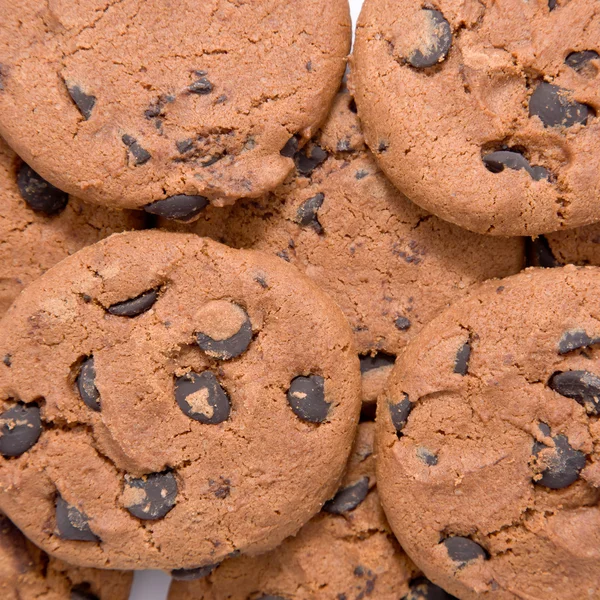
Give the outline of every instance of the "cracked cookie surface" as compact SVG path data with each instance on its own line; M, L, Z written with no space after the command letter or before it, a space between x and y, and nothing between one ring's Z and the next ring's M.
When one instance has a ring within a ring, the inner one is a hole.
M349 453L360 406L359 366L350 330L338 308L313 282L279 259L253 251L234 250L194 235L148 231L114 235L73 255L48 271L19 297L2 323L0 389L0 506L29 538L50 554L76 565L110 568L198 569L217 563L232 554L266 552L299 529L337 489Z
M228 205L240 197L255 197L279 184L293 167L288 152L307 140L324 117L341 81L351 37L348 0L269 0L265 2L130 0L87 0L83 2L29 0L14 6L2 0L5 17L0 36L0 132L23 159L56 186L88 201L123 208L146 208L149 212L186 220L193 218L209 202Z
M598 204L600 132L600 15L596 0L560 1L535 0L524 3L519 0L440 0L425 9L420 1L366 0L358 23L351 78L367 142L382 168L396 186L417 204L449 221L478 232L499 235L535 235L600 221Z
M600 594L600 404L600 324L599 317L600 268L567 266L560 269L531 269L500 281L485 283L428 324L407 347L391 375L388 392L380 398L378 409L377 464L378 489L391 526L406 551L431 580L463 600L541 598L552 600L595 597Z

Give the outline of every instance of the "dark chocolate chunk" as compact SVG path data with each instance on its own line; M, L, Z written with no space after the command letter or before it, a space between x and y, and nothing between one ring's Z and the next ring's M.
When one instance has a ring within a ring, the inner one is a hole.
M122 142L127 146L129 151L135 160L134 161L134 166L140 166L148 162L151 158L151 154L140 145L135 138L126 134L122 136Z
M144 210L149 213L168 219L187 221L192 219L206 208L210 201L206 197L199 195L193 195L177 194L144 206Z
M470 562L480 558L487 559L487 552L478 544L469 538L458 536L445 538L442 542L445 546L451 560L459 564L461 568Z
M7 367L11 367L12 363L12 357L10 354L6 354L3 358L2 360L3 364L7 366Z
M395 362L396 356L380 351L373 355L369 354L365 355L359 355L361 373L363 373L376 369L384 367L393 366Z
M592 60L600 60L600 54L593 50L587 50L585 51L573 52L568 55L565 60L566 65L578 72L583 72Z
M60 190L45 180L26 164L22 162L17 174L17 183L20 194L29 207L35 211L41 212L47 215L53 215L59 213L66 207L69 198L67 193Z
M546 82L541 82L536 88L531 97L529 103L529 115L539 117L545 127L569 127L579 124L585 125L589 116L594 113L590 106L569 99L567 90Z
M381 141L380 141L378 145L377 150L378 153L382 153L386 152L389 148L389 142L383 140Z
M71 588L70 600L100 600L99 597L91 592L91 587L88 583L83 583Z
M458 374L462 376L466 376L468 369L471 352L471 345L469 340L461 346L457 352L454 363L454 373Z
M574 371L555 372L551 377L548 383L550 388L561 395L575 400L584 407L589 414L600 415L600 377L590 372L582 370L572 370Z
M355 175L355 179L360 180L364 178L369 175L369 172L366 170L360 169L362 170L358 170Z
M550 11L554 10L556 8L557 4L557 0L548 0L548 6Z
M239 331L232 336L224 340L214 340L207 335L201 332L196 333L198 346L210 356L222 360L227 360L239 356L246 351L252 339L252 326L249 318L246 314L246 318Z
M34 446L40 437L42 430L42 424L40 416L40 408L36 405L29 405L19 402L6 410L0 414L0 453L5 457L17 457L22 455Z
M175 506L178 490L177 482L172 472L167 471L159 473L154 473L138 478L125 476L125 485L126 509L134 516L143 520L155 520L162 519Z
M526 249L527 257L526 266L535 266L547 268L555 268L563 265L555 257L550 247L548 240L543 236L539 236L534 239L527 238L526 243Z
M295 135L289 139L279 153L283 156L289 158L293 158L298 151L299 146L300 136Z
M100 395L95 383L95 376L96 376L93 356L89 356L81 365L76 381L79 394L84 403L90 408L95 411L101 411Z
M401 331L405 331L409 329L411 325L411 321L407 318L403 316L398 316L395 320L395 325L397 329Z
M600 343L600 338L590 338L584 330L579 329L575 330L566 331L561 338L558 345L558 353L561 355L566 354L574 350L591 346L592 345Z
M66 540L96 542L100 541L98 537L93 533L89 525L89 520L86 514L82 512L74 506L70 505L59 495L56 499L56 514L55 512L57 533L59 537Z
M296 219L301 226L314 228L315 232L319 234L323 233L323 229L318 219L318 209L322 206L324 199L324 193L319 193L304 202L298 209Z
M219 563L215 564L210 564L195 568L185 569L176 569L171 571L172 578L177 581L192 581L204 578L214 571L219 565Z
M532 450L533 454L537 456L544 450L551 449L552 455L545 452L543 458L546 468L542 471L540 479L534 479L534 483L553 489L561 489L569 486L579 478L579 474L586 464L586 458L585 454L572 448L567 437L563 435L551 436L551 432L549 426L543 423L539 423L539 428L545 436L552 437L555 447L550 447L541 442L535 441Z
M388 405L392 422L399 437L401 434L402 430L407 423L408 417L413 408L413 404L409 399L408 395L404 393L404 397L399 402L395 403L389 402Z
M294 159L297 171L302 175L307 177L328 158L328 153L319 146L317 145L313 145L309 153L306 148L299 151L295 154Z
M424 577L412 580L409 585L410 587L409 593L401 600L458 600L453 596L452 596L436 585Z
M550 174L548 170L540 166L532 166L524 156L518 152L511 150L499 150L483 156L483 161L487 169L493 173L501 173L506 168L514 170L519 170L524 169L535 181L539 181L543 179L550 179Z
M333 498L325 503L322 510L325 512L335 514L342 514L353 510L359 506L367 496L369 489L369 478L365 476L355 483L339 490Z
M452 31L450 25L441 12L434 9L424 8L422 9L426 16L428 21L428 25L423 33L427 38L420 48L415 49L411 55L407 59L410 65L417 68L425 68L433 66L443 61L446 57L450 49L452 42Z
M96 102L96 96L86 94L78 85L75 84L71 85L66 85L71 98L86 121L91 117L92 111Z
M199 374L193 371L175 379L175 396L177 403L185 415L204 424L217 424L227 420L230 414L230 399L212 372L206 371Z
M324 382L324 378L317 375L310 375L308 376L298 376L293 379L287 394L288 401L293 411L300 419L313 423L321 423L326 420L331 404L325 401Z
M213 86L211 82L207 78L202 76L197 80L188 86L188 90L192 93L201 95L205 95L210 94L213 90Z
M438 459L437 455L432 452L428 449L422 446L417 448L417 452L416 453L418 458L423 462L429 466L434 466L438 464Z
M194 148L194 140L192 139L183 139L185 140L176 141L176 146L177 150L180 154L184 154L190 151Z
M111 305L107 310L112 315L132 318L140 315L149 310L154 304L158 298L159 288L155 288L144 292L136 297Z

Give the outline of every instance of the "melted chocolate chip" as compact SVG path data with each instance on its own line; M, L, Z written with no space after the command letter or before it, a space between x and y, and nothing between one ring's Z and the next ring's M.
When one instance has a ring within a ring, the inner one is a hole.
M579 473L586 465L586 458L585 454L572 448L566 436L562 435L552 436L555 445L553 448L548 446L541 442L535 441L532 450L533 454L537 456L543 451L549 448L552 452L550 455L545 451L543 458L546 468L542 471L540 479L534 479L534 483L553 489L561 489L569 486L579 478ZM544 423L540 423L539 428L545 436L551 437L550 427Z
M407 59L410 65L416 68L425 68L433 66L441 62L446 58L452 43L452 31L450 25L441 12L433 9L424 8L422 9L426 16L428 23L427 29L423 33L427 38L426 42L419 48L415 50Z
M324 194L319 193L304 202L297 210L296 220L301 226L313 228L317 234L323 234L323 229L318 220L318 209L322 206L324 199Z
M324 382L324 378L316 375L311 375L307 377L299 376L294 378L287 393L287 399L294 413L302 420L313 423L321 423L326 420L331 404L325 401Z
M74 84L75 85L66 85L71 98L86 121L91 117L92 111L96 102L96 96L86 94L78 85Z
M388 405L392 422L398 435L400 438L402 430L407 423L408 417L413 408L413 404L409 399L408 395L405 393L403 399L396 403L389 402Z
M77 387L81 398L88 407L97 412L101 410L100 395L95 383L95 376L96 376L93 356L89 356L81 365L76 381Z
M315 169L325 162L328 157L328 153L319 146L317 145L313 145L309 153L306 148L299 151L295 154L294 159L297 171L302 175L307 177L310 176Z
M40 408L36 405L29 405L19 402L6 410L0 414L0 453L5 457L17 457L22 455L34 446L40 437L42 430L42 424L40 416Z
M69 198L67 193L60 190L45 180L30 167L26 164L22 163L17 174L17 183L20 194L29 207L33 210L48 215L53 215L59 213L66 207Z
M478 544L472 540L468 538L457 536L445 538L442 543L445 545L450 559L462 567L469 563L480 558L487 559L487 552Z
M210 356L222 360L227 360L239 356L246 351L252 339L252 326L249 318L246 313L246 318L239 331L232 336L224 340L215 340L201 332L196 333L198 346Z
M353 510L359 506L367 496L369 489L369 478L365 476L355 483L339 490L333 498L325 503L322 510L325 512L333 514L342 514Z
M578 329L574 330L566 331L561 338L558 345L558 353L561 355L566 354L574 350L591 346L600 342L600 338L590 338L584 330Z
M565 60L566 65L578 72L583 72L592 60L600 60L600 54L593 50L587 50L585 51L573 52L568 55Z
M279 153L283 156L289 158L293 158L298 151L299 147L300 136L295 135L289 139Z
M171 571L172 578L177 581L192 581L204 578L214 571L219 565L219 563L215 564L210 564L195 568L185 569L176 569Z
M133 157L135 166L140 166L148 162L151 158L151 154L140 145L135 138L126 134L121 137L122 141L128 149L130 153Z
M86 583L87 584L81 584L76 586L71 589L70 600L100 600L98 596L92 593L90 585Z
M462 376L466 376L468 369L471 352L471 345L469 340L461 346L457 352L454 363L454 373L458 374Z
M100 541L98 537L93 533L89 525L89 520L86 514L82 512L74 506L68 504L61 496L57 496L56 501L56 514L55 512L57 533L59 537L66 540L96 542Z
M453 596L452 596L436 585L424 577L412 580L409 585L410 587L409 593L401 600L458 600Z
M213 86L211 82L205 77L201 77L188 86L188 90L192 93L202 95L206 95L210 94L213 90Z
M177 482L172 472L168 472L154 473L138 478L126 476L125 481L125 495L130 496L131 502L127 501L126 509L134 516L143 520L154 520L163 519L175 505L178 491Z
M401 331L405 331L409 329L411 325L411 321L407 318L403 316L398 316L395 320L395 325L397 329Z
M365 355L359 355L361 374L379 368L393 366L396 358L394 355L379 351L374 355L369 354Z
M175 382L175 396L177 403L185 415L204 424L217 424L227 420L230 414L230 399L212 372L205 371L201 373L191 372L177 378Z
M199 195L191 195L179 194L152 203L144 206L144 210L149 213L168 219L187 221L192 219L201 212L208 206L209 201L206 197Z
M548 240L543 236L539 236L534 239L528 239L527 244L527 266L535 266L547 268L555 268L563 265L555 257L550 247Z
M140 315L149 310L154 304L158 298L158 287L147 291L131 299L116 303L110 306L107 310L112 315L132 318Z
M541 82L536 88L529 101L529 115L539 117L545 127L569 127L579 124L585 125L589 116L594 112L589 106L569 99L567 91L555 85L545 82Z
M535 181L539 181L543 179L550 179L550 174L548 170L540 166L531 166L529 162L523 155L518 152L510 150L501 150L485 155L482 160L487 169L493 173L501 173L506 168L514 170L525 170Z
M589 414L600 415L600 377L587 371L581 370L572 370L574 371L557 372L552 375L548 383L550 388L561 395L575 400L584 407Z

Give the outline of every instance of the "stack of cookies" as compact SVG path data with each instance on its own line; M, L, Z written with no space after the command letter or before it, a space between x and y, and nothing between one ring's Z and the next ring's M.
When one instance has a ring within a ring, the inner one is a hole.
M103 0L0 0L0 233L0 600L127 600L135 570L161 569L173 578L168 600L600 600L600 266L600 226L600 14L596 0L365 0L350 58L352 35L348 0Z

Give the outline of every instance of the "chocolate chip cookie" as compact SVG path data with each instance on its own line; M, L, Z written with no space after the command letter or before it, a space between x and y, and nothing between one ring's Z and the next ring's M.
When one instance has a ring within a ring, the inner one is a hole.
M169 600L294 600L352 600L371 597L380 600L448 600L452 597L424 578L407 556L402 552L388 526L380 505L375 485L375 466L373 452L374 422L365 422L360 425L354 444L347 471L339 491L307 525L294 538L290 538L274 551L258 557L241 557L230 560L210 572L189 575L185 573L175 574L177 579L172 584Z
M115 232L131 229L138 229L144 226L143 213L116 210L86 204L74 197L70 197L47 182L16 156L0 138L0 195L2 199L0 206L0 316L4 314L14 299L24 287L56 263L83 247L91 244Z
M192 231L236 247L251 247L271 253L297 266L336 300L352 326L360 355L365 399L374 402L399 350L440 310L474 284L491 277L503 277L517 272L523 267L523 242L516 238L490 238L466 232L427 213L409 201L389 183L365 148L352 97L347 92L337 95L333 110L321 131L295 158L296 169L293 175L272 194L222 209L209 207L193 225ZM177 230L187 230L185 226L176 224Z
M528 262L531 266L556 267L571 264L600 266L600 224L594 224L587 226L540 236L528 241Z
M14 5L8 0L2 0L3 25L0 35L0 132L29 165L59 188L91 202L125 208L139 208L169 218L191 220L210 202L220 205L232 203L239 197L257 197L281 182L293 166L292 154L304 144L324 118L340 83L351 38L348 0L267 0L262 2L131 0L108 2L89 0L76 2L27 0Z
M0 597L4 600L98 600L128 600L132 581L132 573L75 568L48 556L28 541L6 517L0 515Z
M380 398L378 407L377 476L382 502L393 530L406 551L432 581L462 599L520 600L527 597L557 600L600 597L600 364L600 268L567 266L559 269L531 269L503 280L486 283L430 322L409 344L394 368L387 394Z
M16 300L0 329L0 506L27 536L48 553L73 564L92 567L186 569L210 566L235 553L268 551L310 519L337 488L348 456L360 407L360 373L351 331L338 308L314 283L280 259L252 251L234 250L194 235L149 231L114 235L60 262L34 283Z
M393 183L416 203L444 219L477 232L498 235L535 235L600 221L598 198L600 171L600 21L596 0L536 0L524 3L519 0L442 0L428 5L416 0L366 0L358 23L351 80L368 145Z

